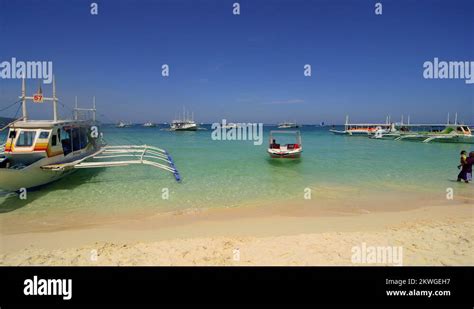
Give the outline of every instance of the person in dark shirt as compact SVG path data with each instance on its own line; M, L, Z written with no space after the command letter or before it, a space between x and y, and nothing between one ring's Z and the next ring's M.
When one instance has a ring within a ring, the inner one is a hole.
M471 151L469 155L469 157L466 161L466 177L467 181L466 182L472 181L472 166L474 163L474 151Z
M463 165L462 166L461 171L458 176L458 181L461 181L461 179L465 181L465 183L470 183L468 182L472 180L472 166L474 162L474 151L472 151L469 153L469 157L465 160Z
M458 169L462 169L461 170L458 175L457 180L457 181L466 180L466 172L464 168L463 170L463 166L465 165L467 158L467 153L464 149L460 154L460 165L458 165Z

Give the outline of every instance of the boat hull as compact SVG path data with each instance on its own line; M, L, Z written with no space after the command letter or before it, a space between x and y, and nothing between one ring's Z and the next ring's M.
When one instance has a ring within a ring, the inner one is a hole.
M192 126L194 127L178 128L171 128L171 131L197 131L197 126Z
M302 151L280 151L270 150L271 149L267 150L271 158L300 158L302 153Z
M331 132L338 135L342 135L357 136L367 136L372 134L374 134L368 131L348 131L342 130L344 131L338 130L330 130L330 132Z
M27 167L22 169L0 169L0 191L9 192L17 191L24 188L27 189L38 187L58 180L70 174L76 170L74 169L63 171L48 171L44 170L38 165L31 165Z
M444 137L442 136L438 136L438 138L433 138L437 136L408 136L404 137L402 134L402 137L398 140L407 141L417 142L434 143L451 143L470 144L474 144L474 139L473 137L465 136L454 136L452 137L448 136Z
M60 179L74 172L77 169L71 168L72 169L59 170L43 169L42 166L71 162L83 158L96 152L98 148L89 148L88 150L84 149L70 154L67 156L60 155L55 157L47 157L39 160L21 169L9 168L0 168L0 191L7 192L17 191L23 188L27 189L45 185Z

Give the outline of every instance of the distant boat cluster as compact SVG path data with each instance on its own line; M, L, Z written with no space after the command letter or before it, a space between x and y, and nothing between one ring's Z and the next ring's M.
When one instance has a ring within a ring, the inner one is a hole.
M457 143L474 143L474 137L470 128L468 125L458 123L456 114L454 122L450 122L449 116L446 124L411 124L409 118L407 123L403 123L403 119L399 122L390 122L388 116L385 123L350 123L348 115L343 130L330 129L330 132L340 135L359 136L367 136L373 139L386 139L395 140L418 141L425 143L434 142Z
M177 117L171 122L170 127L170 131L194 131L198 130L198 126L193 119L194 117L193 113L189 115L183 107L183 113L182 117ZM133 126L132 122L119 121L116 125L117 128L128 128ZM157 127L157 124L149 121L142 125L143 127L152 128Z

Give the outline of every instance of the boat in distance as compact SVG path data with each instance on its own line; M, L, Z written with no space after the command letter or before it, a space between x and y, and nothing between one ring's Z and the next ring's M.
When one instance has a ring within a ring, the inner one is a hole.
M293 122L283 122L279 124L278 127L280 129L298 128L300 127L297 123Z
M183 106L183 117L178 119L176 119L171 122L170 129L172 131L194 131L198 130L198 126L194 120L193 113L191 117L189 117L189 113L186 113L186 111Z
M151 122L147 122L143 124L143 127L156 127L157 125L155 123Z
M119 121L116 125L117 128L128 128L133 126L131 122Z

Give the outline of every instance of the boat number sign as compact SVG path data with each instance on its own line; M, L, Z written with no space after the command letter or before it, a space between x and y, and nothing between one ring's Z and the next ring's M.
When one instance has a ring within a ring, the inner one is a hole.
M33 97L33 102L36 103L43 103L43 95L41 94L35 94Z

